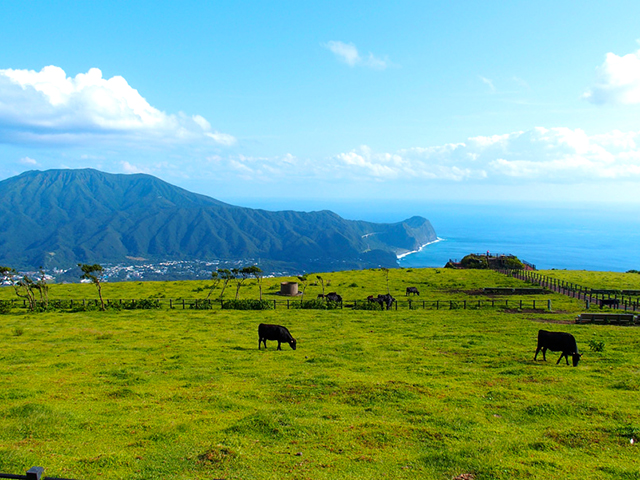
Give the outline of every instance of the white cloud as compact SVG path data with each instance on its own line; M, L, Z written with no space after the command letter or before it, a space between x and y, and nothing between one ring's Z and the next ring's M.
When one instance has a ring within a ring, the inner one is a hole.
M122 161L121 164L122 170L123 172L128 174L141 173L149 173L149 171L142 168L140 168L126 161Z
M596 68L596 81L594 86L583 94L583 98L595 104L635 104L640 103L640 49L636 52L621 56L611 53L607 53L604 63Z
M342 61L352 67L359 66L363 66L375 69L386 69L389 65L388 60L377 57L370 53L363 58L354 44L350 43L346 43L339 41L330 41L322 45L332 52Z
M354 185L358 182L397 185L403 188L409 185L433 185L440 182L489 185L506 184L535 184L539 183L570 184L609 181L640 181L640 132L613 132L591 136L581 129L537 127L531 130L485 136L471 137L462 142L424 147L401 149L394 152L378 152L366 145L322 159L304 159L288 154L278 157L261 157L216 155L209 157L205 169L212 178L230 180L237 178L262 183L277 184L285 179L295 179L296 183L313 185L314 181Z
M39 165L37 161L27 156L20 159L19 162L24 165L35 166Z
M223 145L232 145L236 139L230 135L213 130L208 121L199 115L189 116L183 113L168 114L153 107L120 75L106 80L99 69L95 68L70 78L60 67L48 66L39 71L7 69L0 70L0 142L28 144L39 143L58 143L77 144L98 139L143 141L150 143L185 142L208 142Z
M496 89L494 85L493 81L483 76L479 76L479 78L483 83L487 85L492 93L495 93Z
M439 180L498 183L526 182L577 183L585 181L616 180L640 180L640 132L624 133L617 131L607 134L590 136L580 129L558 128L549 129L540 127L528 131L489 136L473 137L464 142L430 147L419 147L400 150L395 153L377 153L366 147L337 155L332 159L336 163L333 171L347 170L356 178L369 178L375 180Z

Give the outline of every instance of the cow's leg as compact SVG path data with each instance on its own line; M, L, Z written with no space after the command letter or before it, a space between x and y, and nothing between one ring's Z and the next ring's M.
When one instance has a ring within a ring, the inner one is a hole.
M279 339L278 341L278 345L277 350L281 350L281 343Z
M543 360L546 361L546 355L547 347L543 347L542 350L543 356Z
M537 356L540 351L543 348L539 346L538 346L535 353L534 357L534 361L538 360L537 359Z
M569 365L568 361L568 357L566 353L567 352L563 352L559 358L556 364L557 365L558 365L563 357L565 357L566 361L566 364Z

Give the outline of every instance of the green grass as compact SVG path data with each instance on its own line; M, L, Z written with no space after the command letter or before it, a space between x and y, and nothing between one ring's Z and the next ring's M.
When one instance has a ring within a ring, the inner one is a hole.
M610 272L602 272L571 270L544 270L539 272L540 274L568 282L572 282L581 286L596 289L640 290L640 274L634 273Z
M572 324L581 302L554 296L554 312L504 312L495 310L357 311L278 310L257 312L176 310L29 314L17 309L0 317L0 472L22 473L35 464L45 466L47 475L84 479L259 479L448 478L471 472L479 479L548 478L579 479L640 479L637 445L629 443L640 436L640 371L636 363L640 337L638 328ZM431 295L461 295L484 286L522 286L521 282L494 273L415 269L390 272L392 293L413 285ZM578 368L555 364L559 354L549 353L547 362L532 360L538 328L573 332L584 355ZM387 290L381 271L327 274L337 292L362 291L364 296ZM126 297L187 295L199 286L198 282L105 285ZM269 341L267 351L257 349L257 324L262 322L286 325L299 342L296 351ZM90 285L55 285L51 293L80 298L96 289ZM599 352L589 350L589 343L601 342L605 347ZM242 294L255 295L258 287L251 286ZM264 279L276 286L283 279Z

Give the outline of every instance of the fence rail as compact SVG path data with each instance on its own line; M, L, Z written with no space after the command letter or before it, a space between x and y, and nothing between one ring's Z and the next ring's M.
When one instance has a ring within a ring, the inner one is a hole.
M522 280L577 299L585 301L585 305L587 309L593 304L603 307L606 306L615 310L633 311L632 312L640 311L640 291L636 290L612 289L594 289L571 282L566 281L544 275L537 272L524 270L499 270L502 273Z
M423 298L425 299L396 299L389 309L395 310L404 309L415 310L440 309L515 308L525 309L526 308L551 310L551 299L479 299ZM205 310L238 309L232 300L182 299L153 299L153 304L149 303L149 299L105 299L105 305L109 307L129 309ZM255 309L308 309L321 308L322 303L333 309L373 309L376 303L372 303L366 299L344 300L340 302L321 302L319 306L314 299L306 300L292 298L288 299L270 299L262 302L263 307ZM72 310L86 308L100 308L100 302L96 299L76 299L74 300L50 300L48 304L50 308ZM18 299L11 299L4 302L10 302L12 308L28 308L28 302ZM517 291L508 288L510 298L514 293L524 295L533 293L525 290ZM487 289L489 293L496 294L491 289Z
M27 471L25 475L8 474L4 473L0 473L0 479L12 479L35 480L74 480L72 479L63 478L57 477L53 477L49 476L45 477L43 476L44 472L44 467L32 467Z

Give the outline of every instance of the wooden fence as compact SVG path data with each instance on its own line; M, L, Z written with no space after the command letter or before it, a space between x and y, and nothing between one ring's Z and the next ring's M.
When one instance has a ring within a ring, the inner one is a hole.
M26 473L25 475L18 475L12 474L0 473L0 478L7 479L13 479L36 480L72 480L74 479L69 479L57 477L43 476L44 472L44 467L31 467Z
M480 299L476 300L456 299L396 299L389 309L398 310L417 310L472 309L489 308L551 310L552 304L550 299ZM234 309L232 300L185 299L104 299L105 306L132 310L137 309L203 310L224 309ZM74 300L51 300L47 303L51 309L76 310L100 308L100 302L96 299L76 299ZM264 304L273 309L308 309L321 308L313 305L313 300L303 300L293 299L275 299L263 300ZM366 309L373 304L366 299L359 300L345 300L341 302L329 302L332 309ZM27 302L19 299L11 299L4 302L10 302L13 308L28 308Z
M617 302L613 302L607 306L613 309L636 312L640 310L640 291L636 290L598 289L594 289L570 282L547 276L534 271L518 270L500 270L501 273L505 274L571 297L585 301L585 305L587 309L593 304L599 306L603 300L617 300Z

